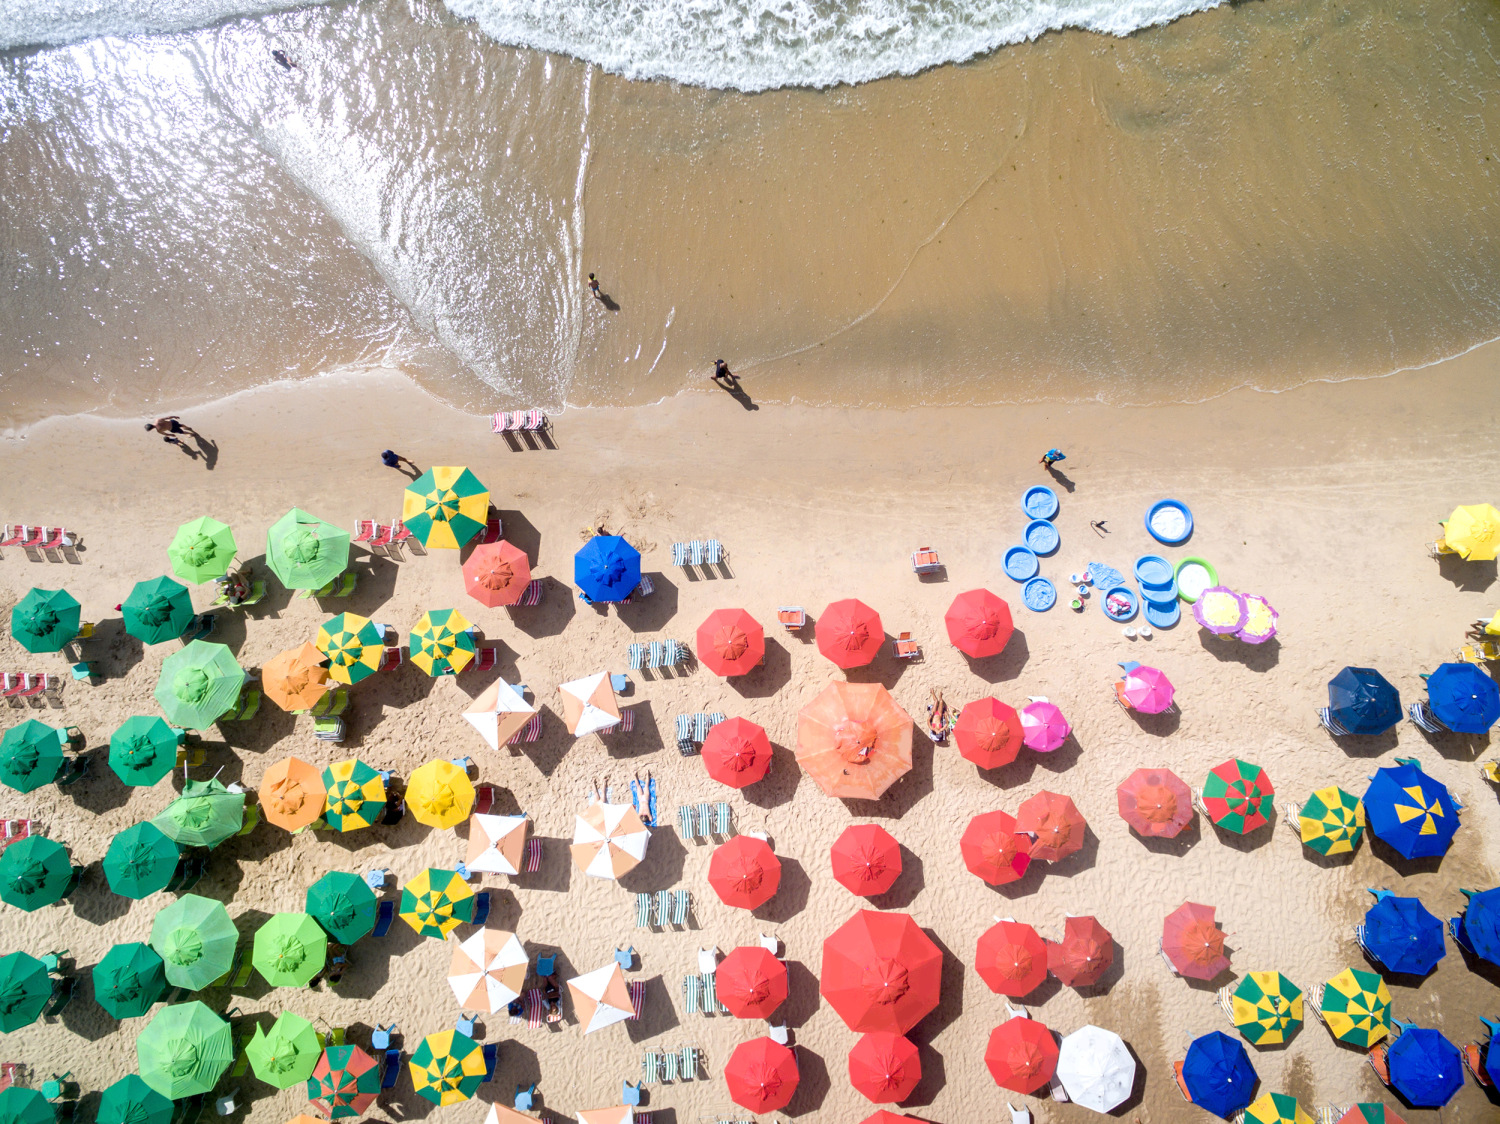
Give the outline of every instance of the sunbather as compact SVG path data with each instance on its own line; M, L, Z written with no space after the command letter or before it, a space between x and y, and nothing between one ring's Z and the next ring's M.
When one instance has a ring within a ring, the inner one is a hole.
M560 992L554 976L547 976L544 982L543 991L543 1000L547 1010L546 1021L550 1023L560 1022L562 1016L559 1005Z
M945 743L948 735L948 707L940 689L932 688L930 692L933 702L928 705L928 718L929 731L935 741L939 744Z

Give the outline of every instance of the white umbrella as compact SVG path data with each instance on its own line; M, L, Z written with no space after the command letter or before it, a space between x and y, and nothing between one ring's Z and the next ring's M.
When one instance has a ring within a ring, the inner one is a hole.
M608 804L594 801L575 820L575 832L571 852L576 866L589 876L614 879L634 868L643 859L650 834L635 810L627 804Z
M535 708L526 702L518 690L501 680L497 680L477 697L463 713L464 718L477 730L491 748L497 750L525 725L536 712Z
M536 1117L529 1116L506 1106L496 1104L491 1106L485 1124L538 1124Z
M573 997L575 1010L586 1034L632 1017L633 1009L624 978L618 963L613 963L568 980L568 986Z
M633 1124L634 1118L633 1109L629 1106L621 1105L600 1109L582 1110L578 1112L577 1117L579 1124Z
M524 851L529 820L525 815L501 816L475 814L470 817L470 834L466 865L469 869L511 875L518 874Z
M1133 1087L1136 1069L1135 1061L1119 1035L1093 1025L1087 1025L1062 1038L1055 1076L1073 1102L1102 1113L1108 1112L1129 1098Z
M518 997L529 967L529 958L515 934L496 930L481 929L459 944L455 950L448 979L462 1007L495 1012L504 1009L511 1000Z
M565 723L570 732L579 737L618 725L621 718L608 673L601 672L587 677L559 685L563 700Z

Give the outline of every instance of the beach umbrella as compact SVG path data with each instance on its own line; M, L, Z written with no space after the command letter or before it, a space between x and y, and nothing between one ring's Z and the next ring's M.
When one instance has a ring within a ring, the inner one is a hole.
M176 873L181 853L178 845L165 835L153 822L133 824L113 837L102 862L103 870L112 891L121 896L138 900L166 888Z
M1244 642L1254 644L1264 643L1276 635L1279 615L1266 599L1258 595L1248 594L1243 597L1247 610L1247 618L1243 627L1235 633L1236 638Z
M847 827L833 845L830 854L834 879L859 896L872 897L887 892L902 872L901 845L879 825L865 824Z
M252 952L252 965L272 987L304 987L321 972L326 962L328 936L311 914L303 912L281 912L273 915L256 930ZM298 1080L304 1080L307 1075L303 1074Z
M867 665L873 661L884 640L884 631L878 612L856 599L848 599L831 603L817 620L817 645L822 654L841 668L848 669Z
M722 902L730 906L754 910L774 896L780 884L781 864L766 841L749 835L737 835L714 850L709 864L708 881Z
M860 799L877 799L898 779L911 770L913 722L881 684L833 682L799 712L797 758L799 766L830 796Z
M768 1113L784 1108L795 1093L799 1080L799 1072L796 1057L790 1049L764 1036L738 1044L725 1066L724 1075L731 1101L755 1113Z
M702 744L701 755L709 776L733 788L743 788L764 778L771 765L772 749L768 736L762 727L744 718L734 717L713 726Z
M608 729L620 723L620 712L608 673L600 672L581 679L562 684L558 687L562 697L564 722L568 731L578 737Z
M374 1058L356 1045L328 1046L321 1055L307 1083L308 1099L317 1110L331 1120L364 1116L375 1103L381 1088L381 1072Z
M485 606L492 608L518 604L532 579L527 553L504 540L478 545L463 564L464 586L467 593Z
M720 609L711 613L697 630L696 645L699 662L715 674L725 678L747 674L763 661L765 653L764 629L744 609Z
M1047 976L1048 951L1046 945L1032 926L1006 919L999 921L981 934L977 943L975 967L980 976L993 992L1016 998L1024 997L1042 984Z
M578 1124L632 1124L635 1119L633 1108L627 1105L621 1105L604 1108L581 1110L577 1113ZM503 1110L503 1106L492 1106L491 1113L495 1119L486 1124L523 1124L534 1119L519 1113L512 1113L511 1116L501 1117L497 1110Z
M111 736L108 760L110 767L126 785L137 787L154 786L175 768L180 733L160 717L134 716L125 721Z
M1328 682L1330 717L1351 734L1362 735L1378 735L1395 726L1405 715L1397 689L1375 669L1346 666Z
M1367 1050L1389 1035L1392 997L1383 979L1377 973L1354 969L1345 969L1325 983L1320 1006L1322 1018L1336 1039Z
M477 696L463 713L463 717L476 729L491 749L497 750L523 729L536 713L536 708L526 702L519 689L497 679Z
M471 870L515 875L521 872L529 822L525 815L505 816L475 814L470 817L468 849L465 864Z
M1474 663L1451 662L1442 664L1427 677L1428 700L1434 716L1450 730L1456 733L1485 734L1500 717L1500 685Z
M379 821L385 812L387 795L384 782L379 772L360 760L349 759L333 763L324 769L321 778L326 791L324 817L330 827L342 833L370 826Z
M346 612L337 615L321 625L316 637L315 647L328 661L328 673L334 680L351 685L359 682L380 670L385 648L384 632L366 617Z
M1181 1077L1193 1104L1226 1120L1248 1106L1253 1098L1258 1076L1242 1043L1219 1030L1195 1038L1190 1045L1181 1069Z
M1413 759L1398 759L1397 766L1380 768L1366 789L1362 802L1372 833L1407 859L1440 856L1446 852L1459 825L1458 810L1445 785L1426 774Z
M961 593L954 599L944 616L950 643L972 658L984 658L1001 654L1013 632L1012 616L1007 603L989 590L980 588Z
M231 793L217 778L206 781L187 781L182 792L160 815L150 821L172 840L183 846L213 847L235 834L244 826L245 793Z
M257 795L268 822L292 832L302 830L317 821L323 815L326 793L319 769L295 757L291 757L270 765L265 773Z
M1068 916L1065 921L1063 939L1058 942L1047 941L1048 970L1066 986L1083 987L1097 983L1114 961L1114 942L1111 934L1091 916Z
M1365 830L1366 820L1363 806L1358 798L1336 786L1327 786L1314 792L1299 811L1299 825L1302 842L1317 853L1327 855L1351 853L1356 849Z
M985 1063L996 1083L1002 1088L1021 1093L1036 1093L1053 1078L1059 1058L1059 1047L1051 1032L1045 1025L1024 1015L1017 1015L1006 1020L991 1032L984 1056Z
M122 604L122 614L126 633L146 644L156 644L179 638L196 615L186 586L166 576L136 583Z
M296 590L317 590L333 581L347 569L351 534L294 507L268 530L266 556L267 564L286 588Z
M1286 1042L1303 1023L1303 993L1278 971L1249 972L1236 986L1230 996L1233 1023L1247 1041L1258 1046L1277 1045Z
M403 494L402 521L410 533L429 548L459 549L485 529L489 517L490 494L483 484L464 466L430 468L406 487Z
M410 776L406 791L406 802L417 822L439 829L455 827L469 816L475 800L475 790L465 770L447 760L433 759L418 767Z
M24 793L33 791L53 781L61 770L65 760L63 751L65 732L56 727L29 718L15 726L8 728L0 738L0 781L13 790Z
M960 840L960 849L966 868L990 885L1001 885L1018 880L1024 875L1030 863L1031 838L1018 832L1015 819L1003 811L994 811L972 817Z
M81 607L78 601L64 590L47 590L32 587L11 610L11 634L30 653L60 652L79 633L81 621Z
M1134 1058L1118 1034L1093 1025L1086 1025L1062 1038L1055 1076L1072 1102L1101 1113L1109 1112L1127 1099L1132 1091L1136 1069Z
M211 1092L233 1059L235 1050L229 1025L200 1001L164 1006L136 1038L138 1070L143 1080L157 1092L173 1100Z
M328 657L313 643L304 641L300 646L278 653L261 668L261 687L266 697L281 709L291 712L296 712L310 709L326 695L329 689Z
M1493 964L1500 965L1500 887L1482 891L1462 890L1468 903L1461 915L1450 922L1460 943L1466 946L1477 956Z
M1016 818L1017 831L1034 836L1028 853L1033 860L1058 861L1078 851L1085 841L1086 823L1069 797L1044 790L1022 802Z
M174 1113L173 1102L149 1086L136 1074L131 1073L103 1089L96 1112L96 1124L171 1124ZM45 1124L52 1124L52 1118L49 1114Z
M1296 1098L1289 1095L1277 1093L1266 1093L1247 1107L1244 1114L1243 1124L1314 1124L1313 1118L1302 1109Z
M885 1031L904 1034L937 1005L941 983L942 953L910 916L902 913L861 910L824 941L820 993L854 1032Z
M52 982L45 965L38 959L23 952L15 951L0 957L0 1031L10 1033L30 1024L40 1017L52 994Z
M401 918L420 934L442 940L461 922L471 922L475 895L467 882L454 871L430 868L423 871L404 885L399 910Z
M620 966L615 961L607 965L568 980L568 987L573 1000L575 1013L586 1034L632 1017L634 1013L632 1003Z
M470 621L454 609L426 611L411 630L411 661L430 676L455 674L464 669L475 657L476 648L473 636L469 630L473 627Z
M1381 1103L1373 1102L1359 1102L1349 1107L1333 1124L1405 1124L1404 1120L1391 1108Z
M1228 831L1243 835L1267 825L1273 812L1274 787L1262 768L1233 757L1217 766L1208 774L1202 792L1204 808L1212 822Z
M113 1017L119 1019L144 1016L166 990L165 966L161 956L148 945L137 942L114 945L91 971L96 1001Z
M587 875L608 879L617 879L640 863L644 857L650 834L634 808L624 804L614 804L592 801L583 812L575 817L575 833L571 847L574 864Z
M641 582L641 560L639 552L622 537L599 535L592 538L574 555L574 582L589 601L598 603L619 602L626 600Z
M1443 524L1445 545L1467 560L1494 560L1500 547L1500 511L1488 503L1458 506Z
M1392 1087L1411 1104L1418 1107L1439 1107L1445 1105L1464 1085L1463 1063L1459 1052L1448 1039L1437 1030L1412 1026L1402 1032L1389 1048L1386 1059Z
M953 729L953 737L961 755L981 768L997 768L1014 762L1024 742L1024 729L1020 717L1014 708L991 696L968 703L961 711Z
M1193 617L1202 627L1217 635L1235 634L1244 627L1248 618L1248 609L1244 597L1225 586L1215 586L1203 591L1193 605Z
M917 1047L906 1037L887 1032L871 1032L862 1036L848 1054L848 1069L850 1081L854 1088L873 1103L896 1103L908 1097L920 1081L922 1073Z
M150 947L162 958L167 982L173 986L196 991L207 987L231 969L239 934L222 903L194 894L186 894L156 913L150 932Z
M1046 700L1038 699L1021 708L1020 718L1025 746L1037 752L1051 752L1061 747L1066 741L1071 732L1071 727L1059 708Z
M341 944L352 944L372 931L376 920L377 900L374 892L362 878L352 873L334 871L325 874L309 887L305 896L305 909L328 934Z
M163 664L154 693L169 721L179 727L196 730L206 729L237 704L246 677L229 648L222 644L194 640L183 648L169 655Z
M1206 981L1212 980L1229 968L1229 957L1225 949L1226 934L1215 924L1215 907L1187 902L1166 917L1160 947L1180 976Z
M237 548L233 533L227 525L205 516L179 526L167 550L173 572L184 581L200 583L224 576L232 564Z
M786 965L768 950L759 946L744 946L733 949L719 965L716 974L716 989L718 1001L736 1018L745 1019L769 1018L789 995L789 983Z
M1171 838L1177 836L1194 817L1191 792L1183 781L1171 770L1142 768L1135 771L1117 789L1117 803L1120 816L1141 836Z
M1419 899L1382 892L1365 914L1361 944L1370 955L1389 971L1420 976L1427 975L1446 954L1442 922L1425 908Z
M1152 714L1166 712L1172 705L1176 691L1167 676L1157 668L1141 665L1125 673L1123 680L1117 684L1117 694L1131 708L1141 713Z
M427 1100L442 1106L470 1099L484 1081L486 1065L480 1044L455 1030L448 1030L426 1036L418 1045L409 1062L409 1069L415 1091Z
M257 1078L281 1090L309 1080L319 1060L322 1049L317 1032L308 1020L288 1010L280 1014L268 1032L257 1024L252 1039L245 1048L245 1054Z
M55 1124L56 1110L40 1091L12 1085L0 1091L0 1124Z
M447 978L461 1008L498 1013L521 994L529 968L529 957L515 933L491 929L479 929L455 947Z
M32 835L10 843L0 857L0 900L28 912L59 901L71 891L76 881L68 850L63 844L42 836Z

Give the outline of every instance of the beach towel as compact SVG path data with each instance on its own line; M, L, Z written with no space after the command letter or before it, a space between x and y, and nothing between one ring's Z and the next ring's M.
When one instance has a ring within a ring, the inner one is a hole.
M1087 569L1096 587L1103 590L1125 585L1125 578L1119 571L1103 564L1090 562Z
M648 777L648 801L650 817L649 824L655 826L657 819L657 788L654 777Z
M524 996L526 1007L526 1022L529 1029L538 1029L543 1025L545 1008L542 996L542 989L529 989ZM513 1018L513 1022L519 1020Z

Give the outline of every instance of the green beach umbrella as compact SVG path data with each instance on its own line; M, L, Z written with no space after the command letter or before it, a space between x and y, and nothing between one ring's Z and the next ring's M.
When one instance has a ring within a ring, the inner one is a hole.
M307 913L290 912L274 914L256 931L252 955L252 966L273 986L301 987L308 984L322 969L326 961L327 935L314 918Z
M107 1087L102 1093L96 1113L96 1124L171 1124L174 1111L173 1102L150 1087L136 1074L130 1074Z
M351 534L294 507L270 528L267 538L267 562L282 584L289 589L318 589L338 577L347 568Z
M126 633L148 644L157 644L180 637L195 615L187 587L170 578L162 577L137 583L121 605Z
M29 912L60 900L72 889L74 872L66 847L54 840L32 835L10 844L0 856L0 900Z
M154 1005L166 989L165 967L161 956L148 945L138 942L114 945L91 971L96 1000L111 1016L120 1019L142 1016Z
M112 839L102 863L104 873L112 891L121 896L137 900L164 889L174 876L180 857L180 849L155 823L147 822L129 826Z
M28 719L6 730L0 738L0 779L6 786L23 793L30 792L54 780L64 764L64 731L33 719Z
M198 895L187 894L155 915L151 929L150 944L164 962L166 979L172 986L196 990L206 987L230 970L238 940L237 929L221 903Z
M11 612L11 629L13 637L30 653L60 652L79 632L81 616L80 603L64 590L45 590L32 587Z
M39 1090L11 1086L0 1091L0 1124L54 1124L56 1117L54 1107Z
M306 893L305 906L308 913L339 943L350 945L373 930L377 912L377 898L362 877L346 872L329 872L313 884Z
M179 527L168 548L168 555L174 573L185 581L200 583L224 576L229 570L237 549L233 534L228 526L209 517L202 517Z
M219 780L212 779L205 781L188 781L182 792L164 811L150 822L160 829L166 836L182 846L214 847L240 830L244 822L245 793L231 793Z
M164 1007L138 1036L136 1042L139 1072L144 1082L157 1092L173 1100L211 1092L233 1058L234 1048L229 1024L200 1002L194 1001Z
M11 1032L30 1024L39 1018L52 993L52 983L45 965L38 959L23 952L13 952L0 958L0 1031Z
M292 1012L282 1012L268 1033L258 1025L252 1040L246 1048L246 1054L256 1077L277 1088L284 1089L308 1080L315 1069L322 1051L316 1030L308 1020Z
M195 639L164 661L154 694L169 720L175 725L189 729L206 729L237 703L245 677L228 646Z
M126 785L140 787L153 786L173 771L180 733L160 717L134 716L125 721L110 738L109 766Z

